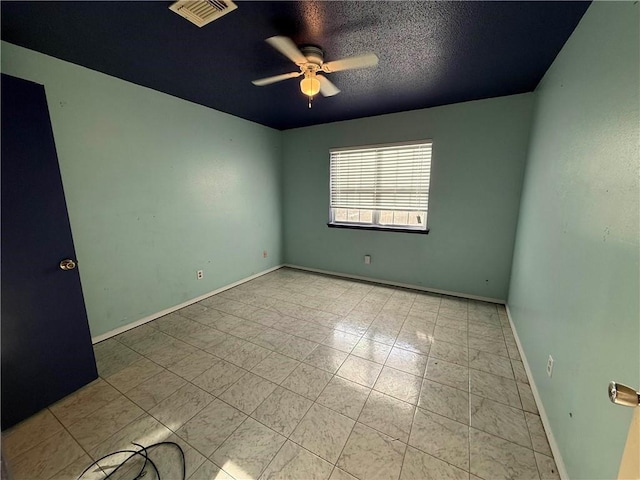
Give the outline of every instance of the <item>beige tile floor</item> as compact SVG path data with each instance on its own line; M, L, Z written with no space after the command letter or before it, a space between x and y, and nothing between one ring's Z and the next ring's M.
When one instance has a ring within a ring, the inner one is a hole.
M13 479L73 479L96 458L119 449L165 441L178 442L185 451L187 479L238 479L422 480L427 479L551 479L559 477L503 306L284 269L280 269L94 346L101 378L3 434L3 450ZM161 477L170 480L182 478L178 452L167 446L153 450ZM83 478L104 478L124 456L102 462L103 471L90 470ZM131 478L138 471L132 468L116 478ZM150 470L143 480L153 479L156 474Z

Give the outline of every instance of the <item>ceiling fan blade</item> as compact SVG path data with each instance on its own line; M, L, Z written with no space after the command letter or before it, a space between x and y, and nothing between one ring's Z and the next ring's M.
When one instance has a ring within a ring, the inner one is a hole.
M321 75L316 75L316 77L320 82L320 93L325 97L333 96L340 93L340 89L339 89L329 80L325 77Z
M276 49L292 61L297 64L303 64L308 62L306 58L290 38L283 36L275 36L267 39L266 38L266 42Z
M339 60L328 62L323 64L322 68L325 72L330 73L345 70L372 67L378 64L378 57L372 53L371 53L350 57Z
M252 81L253 84L257 86L264 86L281 81L288 79L297 77L303 74L301 72L292 72L290 73L282 74L265 78Z

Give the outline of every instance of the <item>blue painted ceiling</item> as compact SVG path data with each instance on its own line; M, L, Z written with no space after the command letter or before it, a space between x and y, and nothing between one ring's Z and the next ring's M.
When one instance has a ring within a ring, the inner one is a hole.
M539 2L360 1L238 2L238 9L200 29L168 9L172 2L154 1L17 2L1 1L1 35L3 40L277 129L284 129L533 91L583 15L590 2L561 1ZM310 110L295 78L261 88L251 84L251 80L297 70L296 66L263 40L274 35L287 35L297 43L322 45L326 61L374 51L380 60L376 68L331 73L328 77L342 92L334 97L318 97Z

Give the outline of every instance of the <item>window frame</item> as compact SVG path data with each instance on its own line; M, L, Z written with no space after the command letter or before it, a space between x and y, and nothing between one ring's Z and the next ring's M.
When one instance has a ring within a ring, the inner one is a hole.
M380 231L386 231L406 233L428 234L430 229L426 223L428 216L428 203L431 186L431 167L433 155L433 139L424 139L412 141L365 145L335 148L330 149L329 178L329 220L326 225L330 228L341 228ZM431 149L431 158L429 162L429 184L427 190L427 208L424 212L425 216L425 228L408 225L389 225L380 223L380 215L382 211L404 212L409 210L370 209L366 208L361 208L357 210L368 210L372 211L372 222L348 222L335 220L335 211L339 208L344 208L348 210L348 207L332 207L331 202L331 198L333 179L331 172L331 155L335 152L347 152L353 150L372 150L393 147L400 147L429 144Z

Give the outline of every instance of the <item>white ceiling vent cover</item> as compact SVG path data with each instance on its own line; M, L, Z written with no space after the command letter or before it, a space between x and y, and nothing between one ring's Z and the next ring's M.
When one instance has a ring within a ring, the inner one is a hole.
M229 0L178 0L169 7L173 11L199 27L206 25L216 19L236 9L237 5L233 2Z

